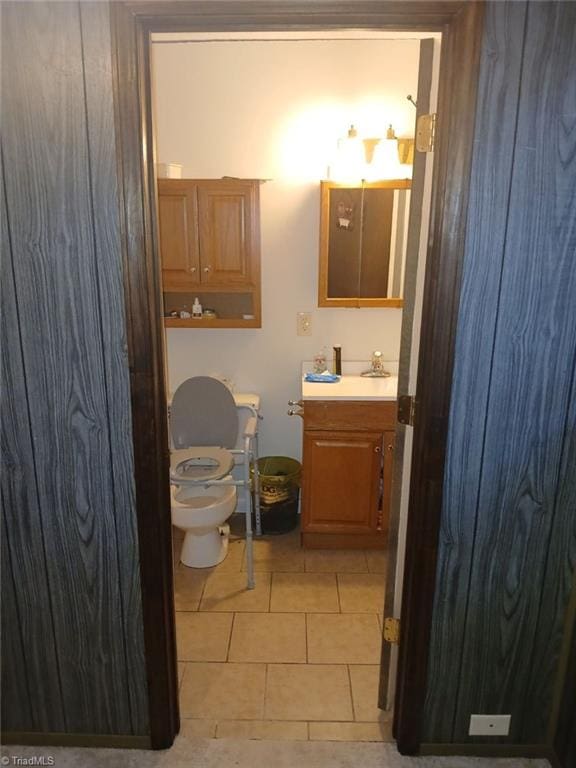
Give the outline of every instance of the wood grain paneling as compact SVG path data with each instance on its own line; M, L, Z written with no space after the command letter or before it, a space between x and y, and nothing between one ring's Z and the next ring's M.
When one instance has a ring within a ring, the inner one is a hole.
M576 230L576 90L570 74L576 67L576 47L572 31L576 24L576 6L567 3L489 4L478 114L478 142L473 175L469 235L466 256L450 428L450 440L427 700L427 738L433 741L471 742L468 732L470 713L512 713L511 733L501 741L519 744L547 743L552 696L576 554L574 530L574 450L570 443L575 427L571 390L576 351L575 274ZM462 658L455 663L455 650L462 647Z
M33 701L30 692L27 667L24 652L24 640L18 610L18 603L14 577L14 569L10 556L4 510L4 502L0 498L1 530L1 568L2 590L0 635L2 654L1 687L2 730L16 730L23 724L34 723L34 716L32 711Z
M102 336L105 381L117 546L120 596L124 629L124 652L133 735L143 735L149 733L147 690L145 669L142 606L134 480L134 464L131 435L129 364L125 326L124 293L120 236L120 225L111 61L110 15L108 3L96 2L80 2L90 174L94 229L95 260L98 284L99 318Z
M443 507L440 533L432 645L425 717L425 741L451 742L461 668L460 657L463 641L482 458L492 354L507 222L507 209L514 147L526 7L526 2L489 4L485 19L470 195L469 217L458 324Z
M573 35L563 31L576 28L576 5L559 3L529 4L507 229L485 434L464 649L462 677L454 735L461 741L466 739L470 712L525 712L526 698L532 684L541 689L540 675L551 677L558 658L549 658L542 669L533 669L533 653L541 641L548 647L551 636L562 630L564 617L547 604L540 611L551 539L568 535L568 510L555 510L576 345L576 272L573 261L576 250L576 108L574 84L568 73L576 71L576 46ZM519 741L527 736L533 743L545 742L546 729L523 731L523 717L513 716L509 740ZM564 109L571 103L572 110L566 130ZM547 701L535 703L536 708L546 710ZM565 524L555 526L555 511ZM563 571L567 564L566 555L558 565Z
M30 563L45 567L42 582L48 598L31 603L38 626L24 633L25 653L41 646L36 667L29 666L29 688L41 707L52 710L49 722L21 724L20 729L84 733L129 734L147 730L140 599L135 528L126 355L123 331L110 62L107 6L70 3L3 4L3 62L11 74L3 82L3 149L16 300L12 320L18 324L24 374L17 395L26 397L35 466L21 465L30 498L25 507L12 504L6 509L9 547L27 547ZM29 602L36 589L22 564L21 587ZM52 630L59 663L50 656ZM57 670L61 683L44 689ZM37 505L39 524L33 518Z
M2 729L62 730L66 723L60 685L58 656L56 652L38 492L25 372L23 362L13 272L13 258L6 206L3 177L0 191L1 245L0 295L1 299L0 328L2 392L1 405L1 482L3 527L2 549ZM24 703L32 688L35 695Z
M572 768L576 763L576 620L576 611L572 610L571 625L567 642L568 656L563 665L563 676L559 699L558 718L552 729L553 733L554 750L558 761L564 768ZM572 608L574 608L576 601L572 598Z

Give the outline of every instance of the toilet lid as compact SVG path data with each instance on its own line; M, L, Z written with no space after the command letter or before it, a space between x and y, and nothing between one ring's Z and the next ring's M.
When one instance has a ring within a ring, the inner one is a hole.
M170 412L170 428L173 444L177 449L201 445L219 446L230 449L235 447L238 434L238 414L234 399L229 389L219 380L205 376L198 376L187 379L179 386L173 396Z
M234 457L228 450L211 446L203 447L195 447L171 451L170 474L171 482L178 484L188 482L203 482L220 479L231 472L234 462Z

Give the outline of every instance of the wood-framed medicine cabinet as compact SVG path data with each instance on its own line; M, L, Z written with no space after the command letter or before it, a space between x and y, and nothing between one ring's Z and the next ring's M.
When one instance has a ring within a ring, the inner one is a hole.
M411 182L409 178L348 184L321 180L319 275L318 307L402 307L406 242Z

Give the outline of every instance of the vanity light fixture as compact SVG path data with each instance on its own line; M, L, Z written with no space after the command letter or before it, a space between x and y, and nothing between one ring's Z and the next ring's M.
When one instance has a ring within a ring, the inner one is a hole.
M344 183L352 183L359 182L366 177L366 161L365 150L363 142L360 138L354 125L351 125L349 129L346 137L338 140L337 149L334 160L329 169L329 175L332 180Z
M399 158L398 148L398 144L393 127L389 125L385 138L381 139L375 146L372 161L369 167L369 180L381 180L402 178L406 176L406 168L401 166Z
M361 140L355 127L351 125L346 137L338 140L337 151L333 161L329 168L329 178L333 181L345 184L352 184L368 181L408 178L411 174L408 168L413 163L413 139L397 139L393 128L390 123L385 138ZM374 145L371 160L367 161L367 149L370 144Z

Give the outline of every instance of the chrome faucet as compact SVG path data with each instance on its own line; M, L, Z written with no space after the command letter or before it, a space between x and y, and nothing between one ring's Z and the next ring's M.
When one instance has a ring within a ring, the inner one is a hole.
M384 369L384 365L381 351L374 351L372 354L371 363L371 367L369 370L362 372L361 376L372 377L387 377L391 375Z

